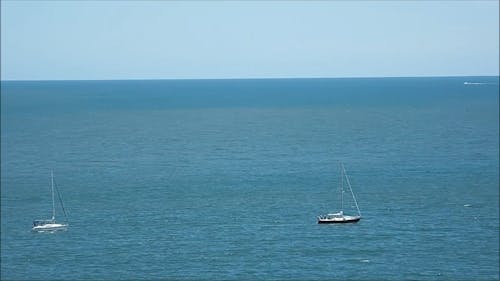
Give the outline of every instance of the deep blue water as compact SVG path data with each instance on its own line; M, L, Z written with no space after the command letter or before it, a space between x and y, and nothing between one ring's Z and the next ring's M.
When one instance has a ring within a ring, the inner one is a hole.
M214 80L1 82L1 280L94 280L143 279L224 280L499 280L499 81L498 77L456 77L442 78ZM317 225L315 216L337 210L338 162L346 166L363 215L360 223L345 225ZM49 234L30 233L32 219L50 218L50 170L54 171L69 217L68 232ZM487 83L464 85L465 81Z

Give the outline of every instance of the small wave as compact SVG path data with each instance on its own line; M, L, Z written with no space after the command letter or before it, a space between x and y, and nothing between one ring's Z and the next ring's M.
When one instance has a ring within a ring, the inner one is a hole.
M364 260L360 260L360 262L364 263L368 263L371 261L368 259L362 259Z
M471 207L473 205L469 204L465 204L462 206L467 207Z

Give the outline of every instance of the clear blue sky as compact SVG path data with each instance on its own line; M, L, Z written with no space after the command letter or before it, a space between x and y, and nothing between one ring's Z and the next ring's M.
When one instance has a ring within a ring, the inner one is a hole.
M1 1L1 80L128 79L225 78L322 77L450 76L459 75L499 75L499 1L493 1L294 1L109 1Z

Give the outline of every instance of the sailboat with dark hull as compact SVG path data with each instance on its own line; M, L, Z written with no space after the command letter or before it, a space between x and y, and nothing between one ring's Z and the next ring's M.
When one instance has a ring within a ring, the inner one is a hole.
M350 181L343 164L341 164L341 169L340 192L340 211L333 213L325 214L327 215L318 216L318 224L344 223L354 223L358 222L361 218L361 213L356 199L351 186ZM345 215L344 212L344 192L345 194L344 185L344 179L350 192L357 211L357 215Z
M56 212L55 203L54 188L56 189L59 201L61 205L64 214L67 220L67 216L63 205L62 200L56 185L55 185L53 173L52 171L51 176L51 181L52 203L52 218L43 220L34 220L33 222L32 231L37 232L46 232L65 231L68 227L68 223L60 223L56 222Z

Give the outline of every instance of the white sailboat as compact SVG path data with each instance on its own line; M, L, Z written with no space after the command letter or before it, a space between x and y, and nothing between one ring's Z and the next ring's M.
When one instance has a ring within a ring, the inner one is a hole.
M47 232L62 231L67 230L68 224L66 223L57 223L55 218L56 216L55 202L54 191L54 179L53 172L51 172L51 180L52 202L52 218L49 220L34 220L33 222L32 231L39 232ZM65 216L67 217L62 202L61 198L57 190L59 200L63 211Z
M343 164L341 164L341 169L340 192L340 211L333 213L325 214L327 215L318 216L318 223L351 223L358 222L361 218L361 213L357 203L357 201L352 190L348 175L347 174L345 168ZM357 210L357 215L345 215L343 211L344 205L344 179L345 179L349 190L352 196L355 206Z

